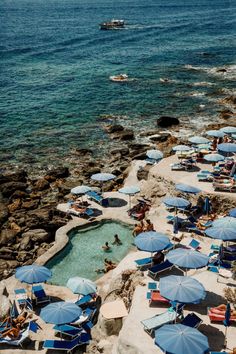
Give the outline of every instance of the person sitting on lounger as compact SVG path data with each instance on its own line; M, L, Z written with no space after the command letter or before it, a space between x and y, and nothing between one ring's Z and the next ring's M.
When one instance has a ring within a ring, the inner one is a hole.
M207 227L203 225L201 220L198 220L196 224L197 229L202 230L202 231L206 230Z
M114 237L114 241L111 243L114 245L122 245L122 243L117 234L115 234Z
M218 305L218 306L214 308L220 311L222 311L222 314L225 315L225 312L227 308L227 305L223 304L220 305ZM231 308L231 316L236 318L236 310L232 310Z
M82 208L74 204L72 207L74 210L80 213L84 213L86 210L86 208Z
M162 263L164 260L164 255L161 251L156 253L155 253L152 260L153 265L156 265Z
M143 233L144 224L143 226L143 222L142 220L139 224L135 224L135 226L132 233L134 237L141 233L142 231Z
M108 242L106 242L105 245L102 246L102 249L105 251L110 251L111 249L111 247L110 247Z
M148 218L146 221L146 225L144 227L143 231L154 231L154 226Z
M23 325L28 317L28 313L26 312L24 312L18 316L14 319L12 321L14 325L20 324L21 327L22 325L22 323Z
M12 327L6 331L1 334L1 338L3 338L7 336L11 339L17 339L19 337L21 328L21 326L18 322L18 324L16 324L16 327Z

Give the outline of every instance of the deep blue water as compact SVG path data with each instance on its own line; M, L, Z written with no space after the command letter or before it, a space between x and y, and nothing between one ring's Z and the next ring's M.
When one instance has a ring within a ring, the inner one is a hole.
M100 147L101 153L109 143L109 139L104 132L100 115L104 114L125 115L119 120L139 132L143 126L150 128L155 127L156 116L165 114L188 119L192 125L205 121L214 122L219 110L218 99L230 94L233 88L235 76L235 42L236 22L235 17L236 1L188 0L125 0L118 1L102 0L2 0L0 4L0 97L1 157L2 165L9 162L22 163L27 161L31 163L46 162L53 156L53 161L68 157L72 148L79 147ZM113 17L126 20L127 27L121 30L103 31L99 30L98 23ZM109 75L124 73L136 79L125 84L120 84L109 82ZM217 68L224 67L229 71L225 74L216 72ZM161 83L159 78L168 78L173 81L167 83Z

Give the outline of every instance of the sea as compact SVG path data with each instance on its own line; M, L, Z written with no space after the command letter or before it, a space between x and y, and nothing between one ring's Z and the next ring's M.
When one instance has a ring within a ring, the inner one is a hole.
M1 133L0 156L0 166L2 170L8 164L18 167L26 165L43 167L68 161L76 149L87 148L94 150L97 155L106 153L115 144L104 130L104 125L111 121L134 130L138 140L138 134L143 130L156 129L156 121L159 116L166 115L177 117L185 123L185 128L179 133L188 135L197 128L201 129L205 124L217 122L222 105L221 100L233 94L236 76L236 53L235 44L236 22L236 0L122 0L118 1L108 0L0 0L0 128ZM103 31L99 29L99 23L113 18L125 20L125 29ZM108 77L125 72L129 77L129 81L121 84L112 82Z

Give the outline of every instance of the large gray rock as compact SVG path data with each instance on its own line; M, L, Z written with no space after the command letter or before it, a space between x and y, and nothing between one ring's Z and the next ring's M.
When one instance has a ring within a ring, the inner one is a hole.
M0 225L1 225L7 220L8 216L8 209L5 204L1 203L0 204Z
M39 243L47 241L49 239L49 235L48 232L43 229L32 229L22 234L22 236L23 238L28 237L33 241L35 242L39 242Z

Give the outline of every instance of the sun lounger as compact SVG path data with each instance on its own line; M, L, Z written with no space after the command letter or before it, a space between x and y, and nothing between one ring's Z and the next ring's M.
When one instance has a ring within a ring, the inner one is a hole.
M150 276L153 278L156 278L158 275L159 274L164 271L171 269L174 265L167 260L163 262L150 268L148 274Z
M213 182L213 187L215 191L221 191L232 192L236 192L236 185L232 185L229 181L229 183L221 183Z
M23 347L23 343L28 339L29 339L29 326L28 328L21 332L19 338L17 339L11 339L8 337L0 338L0 345L3 344L5 344L15 346L19 346Z
M75 347L86 344L89 344L90 339L90 335L86 333L81 333L81 335L77 337L72 340L48 340L44 341L43 348L45 349L60 350L68 352L66 353L71 353Z
M160 295L160 291L158 290L151 290L151 291L147 293L147 297L149 301L149 306L151 306L155 304L168 304L170 303L168 299L165 298Z
M181 322L181 324L194 328L198 328L202 322L202 319L198 317L195 313L191 312L193 313L189 313Z
M146 257L148 258L144 258L136 260L135 259L136 266L141 269L142 268L146 268L152 265L152 257Z
M156 315L152 317L141 321L144 327L144 329L148 334L152 335L155 329L156 329L162 326L162 325L174 322L178 316L176 312L171 308L168 309L168 310L163 313L159 315Z
M33 308L31 299L29 298L27 294L26 289L22 288L19 288L14 290L15 296L15 298L17 302L18 303L20 308L25 307L27 309L32 310Z
M36 302L36 304L44 303L46 302L50 302L50 297L46 295L46 294L42 285L34 285L36 286L32 286L32 292L35 298Z
M72 208L68 208L70 209L67 209L67 213L71 215L74 215L82 218L83 217L90 217L94 215L94 213L93 209L89 208L85 209L87 210L81 211L76 211L76 210Z
M186 248L190 248L195 250L199 250L201 248L200 246L200 242L194 239L186 238L181 241L181 245L185 246Z
M186 168L183 164L179 163L174 163L170 165L171 169L171 170L176 171L181 171L186 170Z
M207 312L211 322L223 322L225 319L225 311L220 311L219 309L212 307L213 308L209 307L207 308ZM229 321L236 322L236 316L231 316Z
M74 303L77 303L75 304L81 307L83 307L89 304L89 302L93 299L91 295L86 295L84 296Z
M85 321L87 322L83 322L81 325L81 326L86 332L90 334L91 330L93 326L93 323L90 321Z
M90 199L96 202L104 207L107 207L108 205L108 200L107 198L103 198L103 197L94 191L90 191L86 193L89 199Z
M62 325L55 325L53 328L57 334L58 333L63 334L71 337L75 337L79 335L81 333L82 329L83 328L76 327L66 324Z

